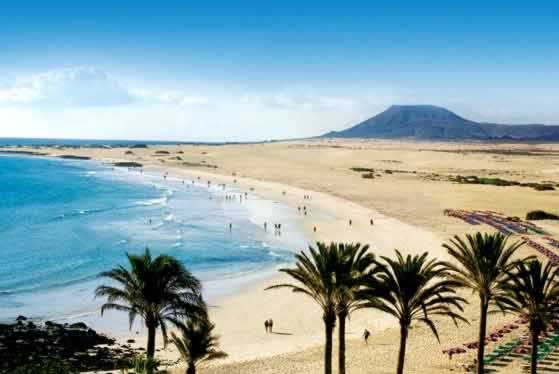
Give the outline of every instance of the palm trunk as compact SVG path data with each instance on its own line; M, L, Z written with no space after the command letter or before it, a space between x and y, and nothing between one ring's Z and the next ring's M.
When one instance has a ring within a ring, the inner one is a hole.
M484 298L481 298L480 305L480 309L479 334L478 341L477 364L477 374L484 374L484 354L486 330L488 305Z
M147 349L146 353L148 358L153 358L155 353L155 346L156 328L154 325L150 324L148 327L148 332Z
M196 374L196 368L194 363L193 362L189 362L188 365L186 372L186 374Z
M538 355L539 335L539 331L535 330L531 330L532 337L532 341L531 362L531 374L537 374L537 363L538 365L537 359Z
M324 318L325 328L325 342L324 363L324 374L332 374L332 353L333 333L335 322L335 315L333 319L331 318Z
M404 370L405 356L406 350L406 346L408 334L408 326L404 324L401 324L400 329L400 344L398 357L397 374L403 374Z
M342 312L338 315L339 325L338 335L339 341L339 345L338 368L338 374L345 374L345 352L346 348L345 343L345 332L347 313Z

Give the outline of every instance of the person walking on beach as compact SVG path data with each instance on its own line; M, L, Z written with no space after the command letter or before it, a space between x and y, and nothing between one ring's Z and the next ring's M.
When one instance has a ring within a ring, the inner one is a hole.
M374 222L372 218L370 220L370 225L373 226L374 224Z
M264 230L267 231L267 222L264 222Z
M230 223L229 226L229 231L232 232L232 223Z
M352 226L352 221L353 220L349 219L349 226Z
M269 332L272 333L273 333L273 320L271 319L270 318L268 322L269 328Z
M265 320L264 324L265 328L265 332L268 333L269 333L269 320Z
M368 339L370 335L370 332L366 329L365 328L363 335L363 337L366 345L367 344L368 346Z

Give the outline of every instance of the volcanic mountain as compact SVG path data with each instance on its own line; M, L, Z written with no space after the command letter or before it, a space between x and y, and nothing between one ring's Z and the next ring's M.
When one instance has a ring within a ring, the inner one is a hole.
M464 118L444 108L431 105L393 105L386 110L373 117L345 130L329 132L322 137L341 138L383 138L387 139L404 138L431 140L511 140L534 141L559 141L559 126L554 126L537 124L511 125L475 122Z

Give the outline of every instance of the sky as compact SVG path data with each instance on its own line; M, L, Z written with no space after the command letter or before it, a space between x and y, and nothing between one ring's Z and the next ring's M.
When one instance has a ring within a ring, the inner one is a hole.
M16 1L3 3L0 13L0 137L28 137L216 141L241 141L313 136L347 127L372 116L394 104L430 104L442 106L472 120L513 124L524 123L559 124L559 1L434 1L320 1L302 0L216 1L212 0L152 1Z

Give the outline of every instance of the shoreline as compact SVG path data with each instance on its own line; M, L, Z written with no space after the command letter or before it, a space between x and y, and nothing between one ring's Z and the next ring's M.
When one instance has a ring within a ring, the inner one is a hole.
M121 161L142 163L145 169L162 170L175 177L209 179L214 183L236 184L240 189L284 204L296 212L298 206L307 205L308 215L302 217L301 227L310 242L325 241L359 242L370 245L374 254L392 256L396 247L404 254L417 254L428 251L430 256L446 261L449 257L441 244L453 235L478 231L493 231L490 227L471 226L443 215L443 209L490 209L520 216L530 207L548 206L556 192L546 193L513 187L462 185L430 181L415 175L410 171L453 173L456 167L459 173L483 174L491 170L499 175L511 175L511 161L519 168L514 177L518 179L535 180L551 179L559 169L550 166L541 169L550 156L533 156L528 164L524 155L512 158L505 163L500 155L477 153L467 157L458 149L441 157L439 147L429 152L422 144L416 150L411 143L405 148L367 144L330 147L289 143L283 144L216 148L192 147L154 147L125 154L126 149L73 149L70 153L106 163ZM286 279L272 272L271 276L238 289L235 294L217 299L210 311L223 350L231 355L226 359L208 363L202 372L210 374L238 374L321 373L322 364L323 329L320 311L309 299L286 290L264 291L265 287ZM360 311L353 313L347 327L348 369L355 374L367 373L371 367L377 367L379 373L392 373L396 362L399 332L396 322L385 315L370 311ZM463 314L473 325L456 327L451 321L442 320L438 323L441 343L437 342L428 328L417 325L409 336L407 371L419 374L447 373L452 370L460 372L460 366L473 360L470 352L450 361L440 350L476 339L477 301L467 292L463 295L470 303ZM370 166L384 174L373 181L362 178L349 169L355 166ZM494 328L510 320L511 316L491 315L487 327ZM411 172L402 174L383 173L389 162ZM174 361L177 356L172 347L157 352L158 357ZM263 321L272 317L278 334L265 334ZM367 346L360 340L364 328L368 329L375 344ZM182 163L185 159L198 165L219 165L219 169L195 168ZM543 227L553 233L558 232L555 223L542 222ZM52 156L63 154L64 150L42 148ZM479 161L492 162L488 169L479 169ZM535 254L530 248L523 248L520 255ZM138 346L144 345L143 337L133 336ZM520 373L518 367L509 367L511 373ZM159 156L157 150L166 150L166 156ZM311 194L311 200L303 199L304 194ZM533 172L542 169L541 175Z
M319 312L314 303L298 295L293 295L290 291L263 291L269 285L285 282L288 278L278 273L268 272L267 276L255 282L239 289L235 293L218 298L210 309L210 316L216 324L216 332L220 335L222 348L229 353L229 358L209 363L211 367L233 364L300 352L323 346L323 330ZM233 184L242 191L248 191L263 198L278 201L296 211L298 206L305 204L309 213L303 221L302 229L312 245L317 241L358 241L364 244L372 244L369 219L373 218L376 226L388 222L388 226L399 225L419 235L423 230L354 203L325 193L312 191L278 183L238 176L228 176L205 171L185 169L147 164L143 169L167 172L170 177L200 178L219 183ZM396 327L396 322L378 312L356 313L352 316L347 327L348 340L359 338L365 326L374 334ZM265 319L282 313L285 308L289 308L293 313L308 314L303 318L297 318L288 324L274 318L275 324L281 331L271 339L264 334L262 324ZM245 305L266 305L267 311L258 313L260 318L255 320L253 326L255 331L240 331L222 327L231 325L251 312ZM293 333L283 331L295 323L306 334L295 339L290 339ZM274 300L278 292L283 295L282 303L274 306ZM383 254L391 255L394 247L384 249ZM303 200L304 194L310 194L311 200ZM172 350L169 355L161 355L167 359L174 356ZM238 337L244 335L243 344L239 344ZM348 217L352 217L353 225L349 228ZM440 243L438 237L433 235L430 239ZM346 230L336 229L341 225L347 225ZM422 233L427 237L434 234L427 232ZM234 341L229 342L227 337L235 337ZM378 244L383 247L389 244L382 242ZM309 317L308 310L315 310ZM318 227L315 233L313 227ZM262 350L264 344L267 350Z
M287 279L270 268L264 276L256 281L241 287L229 295L217 297L210 309L210 314L216 325L216 331L221 337L223 349L229 353L229 358L212 363L211 366L219 366L279 355L299 352L322 345L323 333L318 310L309 315L308 311L315 309L313 303L297 295L293 295L288 291L263 292L267 286ZM228 176L207 171L194 170L160 165L153 163L146 163L142 169L167 174L172 178L201 178L202 180L233 185L241 191L245 191L270 200L278 201L296 211L298 206L304 203L310 213L303 220L301 229L311 244L317 241L358 241L364 244L371 244L372 249L382 247L381 254L391 255L395 247L412 247L400 236L398 245L382 239L393 236L380 234L378 229L384 227L397 232L405 231L409 232L408 238L422 236L432 243L442 243L436 235L421 228L410 225L350 201L321 192L311 191L283 184L239 176ZM354 316L348 325L348 338L357 338L365 326L374 334L396 326L389 318L376 313L367 312L375 317L358 314ZM305 334L292 338L291 331L264 341L262 322L269 316L274 319L279 329L291 327L296 323ZM242 303L252 306L260 304L268 306L259 313L259 319L255 316L250 331L231 330L230 326L238 319L246 315L247 308L241 308ZM285 323L273 315L282 315L282 309L288 307L307 317ZM130 339L135 339L134 347L143 347L145 338L144 334L136 335L132 334L116 337L119 342L123 343ZM168 346L165 351L158 352L158 356L166 360L174 361L177 354ZM93 161L108 163L126 161L125 159L99 158L91 157ZM278 293L282 293L283 302L274 308L273 302ZM50 152L40 157L57 157L56 152ZM311 200L302 200L305 194L311 194ZM243 344L239 344L238 339L239 335L244 335ZM371 227L369 221L374 218L375 225ZM234 337L234 341L228 342L228 336ZM262 344L266 344L266 350L262 351ZM347 223L350 218L353 222L351 226ZM157 345L162 349L160 338ZM317 233L312 229L317 226ZM102 331L110 335L110 331Z
M262 238L262 251L279 251L275 256L281 257L282 261L265 263L260 265L250 266L246 269L237 271L222 269L215 273L210 269L198 269L199 276L205 284L204 291L209 293L204 296L210 305L223 298L231 296L249 287L257 282L263 282L272 278L276 273L277 269L291 263L283 261L288 251L293 253L292 248L284 238L274 236ZM2 319L0 323L12 324L18 314L23 314L29 321L40 324L47 322L72 324L78 322L84 322L103 333L120 340L137 337L132 331L142 330L143 326L134 325L133 329L124 333L112 325L122 321L110 322L115 319L113 315L102 319L99 315L99 307L90 308L88 307L64 314L31 315L22 311ZM93 162L93 168L101 167L108 172L104 179L117 182L124 181L135 184L160 185L165 188L176 192L181 179L169 177L163 181L158 180L167 172L165 168L153 168L149 170L153 174L141 174L130 175L125 169L112 167L102 160L92 159L88 157L60 157L44 153L38 154L33 154L26 152L8 152L6 156L34 157L62 162L68 160L80 162L85 161ZM252 219L253 214L270 205L271 201L261 198L254 200L249 210L246 206L247 219L255 225L254 230L258 229L256 221ZM205 191L215 198L219 198L222 193L221 189L210 188L205 184L198 181L196 187L200 191ZM284 216L282 212L278 212L288 227L299 227L296 217ZM236 188L222 192L233 194L239 193ZM87 175L95 175L98 171L87 171ZM46 291L59 292L58 287ZM296 237L300 239L302 232L296 232ZM92 281L88 280L85 284L86 287ZM84 166L85 170L89 170L89 166ZM0 150L0 156L5 153ZM109 169L121 169L116 171Z

